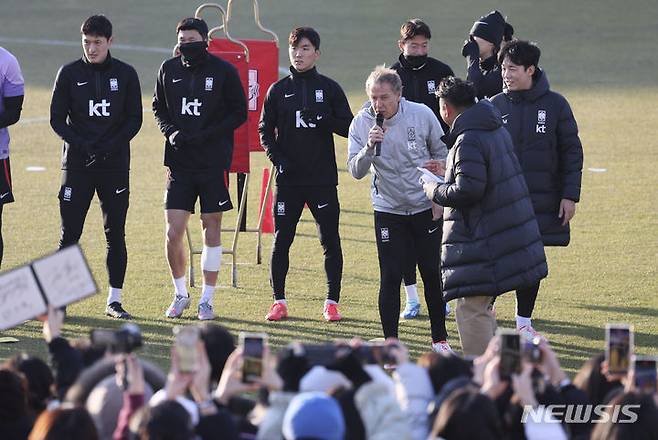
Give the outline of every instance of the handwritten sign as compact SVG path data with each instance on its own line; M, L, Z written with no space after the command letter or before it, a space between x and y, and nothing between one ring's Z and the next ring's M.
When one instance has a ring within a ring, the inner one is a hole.
M44 313L47 311L47 307L38 285L29 265L17 269L6 272L0 275L0 330L4 330L15 326Z
M88 266L80 246L70 246L53 254L34 261L32 266L49 304L55 307L61 307L76 302L97 292L97 287Z
M0 274L0 330L11 328L25 321L47 312L47 303L57 308L79 301L97 292L97 287L86 260L79 245L74 245L63 249L50 255L40 258L25 266Z

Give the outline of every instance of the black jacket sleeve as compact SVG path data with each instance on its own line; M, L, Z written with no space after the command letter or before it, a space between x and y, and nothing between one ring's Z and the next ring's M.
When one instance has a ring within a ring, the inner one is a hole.
M83 369L83 362L81 354L77 349L73 348L65 338L57 337L52 340L48 345L51 357L51 361L55 375L55 382L58 398L62 401L69 388L77 379L80 373Z
M456 149L454 157L454 171L455 183L450 183L442 184L437 187L434 194L433 201L441 206L457 208L465 208L475 203L483 197L486 189L487 177L487 168L484 157L481 150L477 146L469 142L462 141L454 146Z
M18 96L6 97L3 98L4 110L0 114L0 128L4 128L14 124L19 120L22 109L22 105L24 98L23 94Z
M180 130L172 121L168 112L167 100L164 83L164 63L158 73L152 105L152 108L156 122L160 130L167 139L173 133Z
M67 124L67 119L71 106L71 91L70 89L71 81L65 70L62 66L59 71L56 78L50 108L50 124L54 131L67 143L72 146L79 146L85 143L84 139Z
M287 161L278 147L277 143L276 132L275 134L278 119L277 108L277 93L273 84L268 91L263 104L258 129L260 137L260 142L264 149L269 160L276 166L282 163Z
M332 105L332 114L328 116L328 125L333 133L346 138L348 135L349 127L353 118L353 114L351 110L346 96L343 90L337 85Z
M222 94L226 105L224 117L215 123L194 134L194 137L204 140L222 135L226 133L232 132L247 120L247 103L242 84L237 71L233 66L230 66L223 83Z
M583 160L583 150L581 142L578 135L578 129L576 121L569 104L565 98L560 114L557 129L557 144L558 150L560 179L562 187L562 198L568 199L577 202L579 201L581 185Z
M141 96L141 90L138 76L135 70L130 68L129 80L127 86L126 101L124 109L125 118L121 126L116 132L110 135L109 139L103 141L101 148L97 149L97 152L102 152L109 153L120 150L125 143L129 142L140 130L143 120L143 116Z

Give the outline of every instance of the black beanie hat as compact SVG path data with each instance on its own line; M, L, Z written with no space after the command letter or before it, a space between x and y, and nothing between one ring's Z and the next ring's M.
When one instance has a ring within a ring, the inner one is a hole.
M512 26L506 23L505 19L499 11L495 10L484 16L480 17L480 19L474 23L473 27L471 28L470 35L476 36L490 42L496 46L499 46L504 38L506 41L511 39L514 31Z
M208 27L206 23L203 19L193 17L189 17L181 20L178 24L176 28L176 34L181 30L197 30L200 34L205 42L208 37Z

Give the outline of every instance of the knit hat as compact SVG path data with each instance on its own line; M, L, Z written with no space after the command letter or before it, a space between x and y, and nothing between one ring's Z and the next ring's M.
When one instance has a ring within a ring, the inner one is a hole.
M321 392L300 393L292 399L285 413L283 420L282 432L286 440L292 440L309 438L321 440L342 440L345 433L345 422L339 404L332 398Z
M496 46L500 45L505 36L505 40L511 39L513 32L513 27L506 22L502 14L499 11L495 10L477 20L473 25L470 32L470 35L476 36L490 42Z
M208 39L208 27L205 21L201 19L194 17L189 17L181 20L177 25L176 30L176 34L181 30L197 30L202 37L204 41Z

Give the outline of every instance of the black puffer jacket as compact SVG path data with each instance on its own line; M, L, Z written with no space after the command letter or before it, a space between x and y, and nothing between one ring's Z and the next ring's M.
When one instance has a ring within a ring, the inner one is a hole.
M562 198L578 202L580 197L583 157L583 150L578 134L578 127L568 102L562 95L549 90L549 83L544 72L538 71L538 76L530 90L513 92L505 90L491 99L503 116L503 121L514 142L514 148L524 173L544 243L548 246L567 246L570 240L569 225L562 226L562 221L558 216L560 202Z
M548 270L541 238L521 168L514 153L511 138L502 125L500 113L487 100L483 100L463 112L454 122L451 132L443 138L450 151L447 158L445 184L438 186L434 194L434 201L445 207L442 244L441 267L445 301L470 296L493 296L532 284L547 276Z

